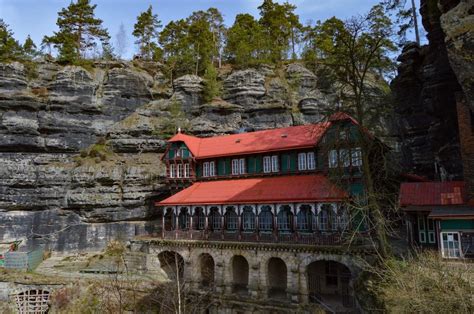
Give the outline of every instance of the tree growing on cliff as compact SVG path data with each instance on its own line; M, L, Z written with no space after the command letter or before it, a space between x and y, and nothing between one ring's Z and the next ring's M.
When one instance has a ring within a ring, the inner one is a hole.
M340 86L342 100L341 109L347 112L352 112L359 123L361 129L372 128L374 119L378 119L383 109L383 105L373 106L374 100L373 85L375 77L385 75L393 69L393 64L389 56L396 48L391 39L393 32L392 24L381 5L376 5L364 16L353 17L345 21L340 20L334 17L317 25L314 30L314 38L317 49L317 55L321 63L330 68ZM360 209L364 211L369 223L369 227L374 230L381 256L388 256L389 248L387 240L387 222L385 218L382 204L387 195L381 191L380 186L376 184L378 175L383 172L376 168L370 157L375 151L380 149L381 143L366 136L361 136L358 144L361 148L362 154L362 169L366 199L364 204L360 204ZM384 167L382 160L377 167Z
M229 29L227 33L227 44L225 48L225 55L228 61L237 66L243 68L266 61L264 53L267 39L260 24L256 21L252 15L248 14L238 14L233 25Z
M23 55L23 51L21 46L18 41L14 39L13 33L9 28L8 24L7 24L0 18L0 61L9 61L21 59Z
M58 14L57 24L60 30L52 35L54 36L45 36L43 40L44 45L51 44L59 50L59 60L66 63L73 63L78 60L87 58L87 53L96 47L98 42L107 42L110 38L106 29L102 27L102 20L95 17L94 11L97 5L91 5L90 0L77 0L77 2L71 2L67 8L63 8Z
M259 22L263 28L265 35L268 36L268 40L267 51L272 62L278 62L286 58L289 49L291 48L292 57L296 59L296 47L302 26L299 21L299 17L294 12L297 7L287 2L281 4L268 0L264 0L261 6L258 7L261 17Z
M159 30L162 26L161 22L158 18L158 14L153 14L151 4L148 9L137 17L137 21L134 26L133 35L138 39L134 42L139 45L140 55L142 58L150 60L153 59L157 59L161 56L160 49L157 44L157 40L159 36Z

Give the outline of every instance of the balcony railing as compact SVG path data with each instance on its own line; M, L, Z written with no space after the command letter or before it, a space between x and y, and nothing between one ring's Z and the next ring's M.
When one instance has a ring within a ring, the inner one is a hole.
M304 232L257 232L235 231L220 230L216 231L204 230L166 230L161 233L161 237L165 239L186 240L228 241L243 242L276 243L288 243L312 245L342 245L345 241L341 233L337 232L328 233L320 232L302 233Z

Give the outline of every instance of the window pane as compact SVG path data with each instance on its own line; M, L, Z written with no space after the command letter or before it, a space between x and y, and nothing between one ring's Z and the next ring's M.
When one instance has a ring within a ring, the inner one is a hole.
M253 212L251 207L247 206L245 206L243 211L242 218L243 230L246 231L254 231L255 229L255 215Z
M290 231L291 229L292 215L289 206L282 206L278 214L277 218L278 230L283 231Z
M307 169L306 160L306 153L299 153L298 156L298 170L305 170Z
M175 176L175 165L173 164L170 165L170 170L169 174L170 178L174 178Z
M237 159L233 159L232 162L232 175L236 175L239 174L239 160Z
M352 166L362 166L362 155L361 148L356 148L352 149Z
M336 168L338 165L338 154L337 150L331 150L329 153L329 167L332 168Z
M350 159L349 150L345 149L341 149L339 152L339 155L340 161L344 168L345 167L349 167L350 165L351 160Z
M315 163L315 154L314 152L310 152L308 153L307 154L307 169L310 170L314 170L316 168Z
M270 156L264 156L263 161L263 163L264 173L268 173L271 172L271 160Z
M244 174L246 173L245 168L245 159L243 158L239 160L239 172L240 174Z
M266 206L263 206L259 215L259 229L263 231L270 231L272 230L273 220L273 215L270 210L270 207Z
M278 172L279 170L278 156L275 155L271 157L271 163L272 161L271 169L272 167L272 172Z

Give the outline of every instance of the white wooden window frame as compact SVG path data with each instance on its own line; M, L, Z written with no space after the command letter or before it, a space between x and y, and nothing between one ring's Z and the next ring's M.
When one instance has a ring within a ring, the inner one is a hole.
M298 156L298 170L302 171L307 170L307 157L306 153L299 153Z
M356 147L351 150L351 158L352 166L357 167L362 166L362 151L360 147Z
M459 232L441 232L440 234L441 244L441 248L442 256L445 258L455 259L464 257L463 256L461 246L461 237ZM456 241L457 241L457 246L449 247L449 243L453 242L454 246ZM454 240L454 239L456 235L457 239L458 240ZM444 240L444 236L446 236L446 241ZM450 237L452 237L452 240L450 240ZM448 244L448 247L446 247L446 244Z
M424 244L427 242L426 235L426 230L425 217L421 215L419 215L418 218L418 234L419 242Z
M244 174L246 173L246 169L245 158L241 158L240 160L239 158L239 174Z
M169 177L171 178L175 178L175 173L176 175L175 170L176 172L175 168L175 164L170 164L169 173Z
M216 172L215 161L211 161L210 163L209 161L209 176L212 177L216 175Z
M307 168L308 170L312 170L316 169L315 154L314 152L308 152L306 158L307 164Z
M183 176L185 178L189 178L190 174L190 167L189 163L185 163L184 165L184 169Z
M231 171L232 175L238 175L239 173L239 159L232 159L231 165L232 167Z
M264 156L263 159L263 172L266 173L270 173L271 171L271 157L269 156Z
M435 234L435 222L433 219L427 218L427 223L428 243L432 244L436 243Z
M183 165L181 164L177 164L176 177L178 178L182 178L183 172Z
M209 162L204 162L203 165L203 177L209 177Z
M278 155L274 155L272 156L271 157L271 171L274 172L279 172L279 164Z

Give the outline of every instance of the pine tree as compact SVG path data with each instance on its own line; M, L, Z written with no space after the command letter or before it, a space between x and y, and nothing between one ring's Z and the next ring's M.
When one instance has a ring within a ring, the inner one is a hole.
M97 41L105 42L111 39L106 29L102 27L102 20L95 17L94 12L96 5L91 5L89 0L77 0L77 2L71 2L67 8L63 8L58 14L57 24L60 30L50 37L46 36L43 40L43 44L53 44L59 51L61 61L72 63L77 60L86 58L89 51L97 46Z
M184 20L182 19L177 21L172 21L168 23L160 34L159 42L163 49L163 53L164 60L169 72L171 80L180 75L191 73L193 72L194 58L189 36L189 24Z
M34 42L31 38L29 34L23 45L23 50L26 55L27 56L31 58L36 56L38 53L39 52L35 49L37 48Z
M229 29L227 33L227 43L225 49L225 55L228 61L237 66L243 68L266 61L265 59L264 50L267 45L266 42L266 38L263 33L263 30L260 24L256 21L252 15L248 14L238 14L233 25Z
M260 10L260 22L268 39L268 44L267 49L269 56L273 62L278 62L285 58L290 47L291 47L293 57L295 57L296 53L295 49L302 26L297 15L294 14L295 6L286 2L283 4L276 3L271 0L264 0L263 4L257 8Z
M159 35L158 29L162 27L161 21L158 19L158 15L152 13L152 6L150 5L148 9L137 17L137 21L134 26L133 34L137 39L135 43L139 45L140 53L141 57L147 59L153 59L153 55L158 51L158 47L156 41Z
M13 34L8 25L0 18L0 61L7 61L18 60L22 59L23 55L23 51L21 46L18 41L14 39Z
M203 98L204 102L208 103L210 102L221 93L220 92L221 87L218 81L218 73L216 69L212 63L209 63L204 74L204 81Z

